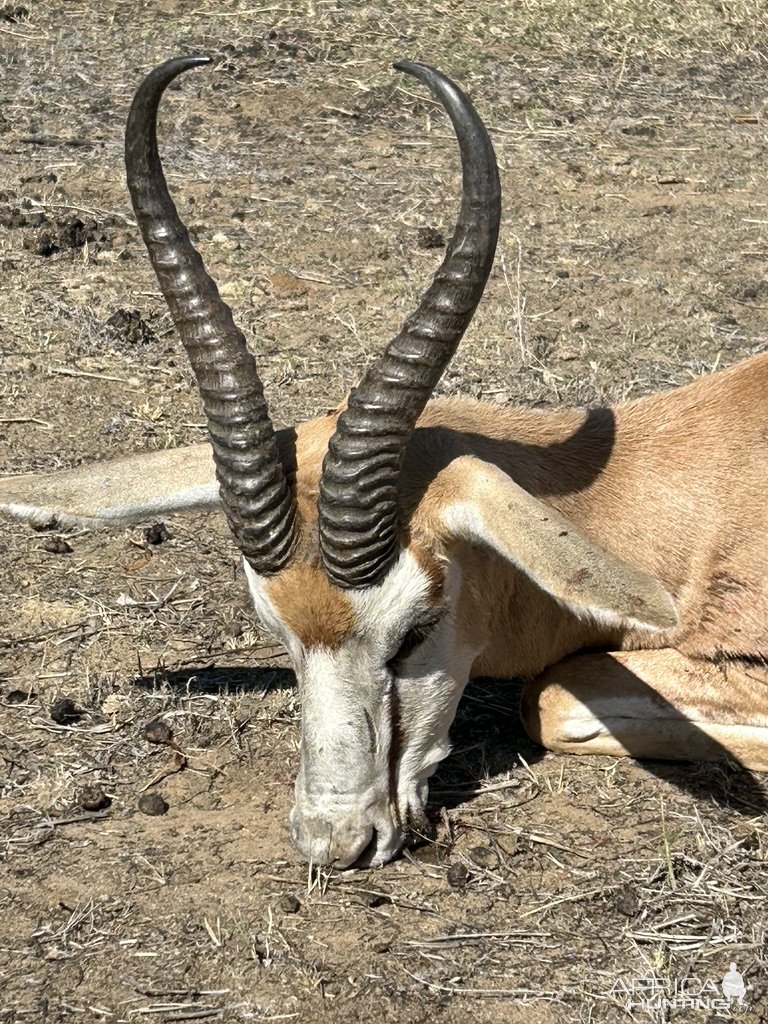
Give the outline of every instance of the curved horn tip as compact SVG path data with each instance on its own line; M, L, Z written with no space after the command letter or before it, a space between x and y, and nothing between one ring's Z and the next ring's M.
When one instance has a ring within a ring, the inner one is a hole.
M436 68L420 61L398 60L392 64L393 69L415 77L429 85L436 80L444 84L456 87L454 82Z
M434 69L420 61L398 60L391 65L393 69L407 73L414 73L415 70L423 68L429 68L429 70L434 70Z
M206 56L189 56L169 59L153 69L145 78L145 82L160 83L164 89L174 79L184 72L193 68L209 65L213 62L213 58Z
M191 55L185 57L171 58L160 65L158 69L174 66L178 66L180 70L186 70L195 67L208 65L213 63L213 58L205 55L199 55L195 56Z

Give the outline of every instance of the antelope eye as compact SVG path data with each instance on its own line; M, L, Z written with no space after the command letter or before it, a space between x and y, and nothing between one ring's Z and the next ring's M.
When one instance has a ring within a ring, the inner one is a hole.
M417 625L408 630L403 638L399 647L395 655L388 660L387 665L392 668L414 651L419 645L425 641L440 619L436 619L430 622Z

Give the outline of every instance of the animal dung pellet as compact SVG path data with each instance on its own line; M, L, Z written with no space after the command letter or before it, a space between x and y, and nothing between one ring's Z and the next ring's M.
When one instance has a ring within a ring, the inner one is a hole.
M95 784L84 787L80 792L78 803L80 807L87 811L95 812L106 808L110 806L111 800L104 791L101 786Z
M144 537L148 544L153 545L158 545L171 540L173 536L163 522L157 522L144 530Z
M490 847L484 846L477 846L472 848L469 852L472 859L478 866L485 868L493 867L496 864L498 859L496 854Z
M624 888L619 892L614 904L619 913L627 917L633 917L640 911L640 901L636 892L631 888Z
M50 717L56 723L62 725L70 725L79 720L83 714L82 710L78 708L74 701L69 698L62 698L54 702L50 709Z
M5 694L5 700L7 704L18 704L25 703L30 700L34 699L36 695L31 691L26 691L19 689L14 689Z
M172 742L173 737L173 733L170 727L163 721L159 719L155 719L146 724L143 728L142 732L145 739L152 744L166 745Z
M388 894L379 892L370 892L362 895L361 900L362 903L369 908L374 909L392 903L392 899Z
M446 878L450 887L456 889L463 889L469 881L470 875L469 871L463 863L451 864L447 871Z
M140 796L137 805L140 812L149 816L160 816L165 814L169 810L169 805L159 793L145 793Z
M43 551L54 554L67 554L73 551L72 547L63 537L48 537L43 540L40 546Z
M284 894L278 901L277 907L279 911L285 914L295 914L300 910L302 905L298 898L292 894Z

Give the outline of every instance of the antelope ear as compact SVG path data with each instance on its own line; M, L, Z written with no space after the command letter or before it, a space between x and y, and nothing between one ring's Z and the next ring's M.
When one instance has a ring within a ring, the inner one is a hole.
M0 479L0 510L38 526L55 525L84 525L93 526L141 520L163 513L220 508L219 490L209 444L203 444L131 456L81 466L76 469L46 474L34 474Z
M606 624L654 630L665 630L677 625L677 615L672 598L656 579L613 555L561 514L527 492L496 466L470 456L461 456L441 473L441 521L447 536L488 547L522 571L543 590L581 617L589 617Z

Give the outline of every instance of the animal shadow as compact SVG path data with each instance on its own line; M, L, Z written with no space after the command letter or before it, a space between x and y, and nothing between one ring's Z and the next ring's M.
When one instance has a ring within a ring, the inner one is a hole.
M475 678L467 685L451 731L452 753L440 766L430 785L430 809L445 807L449 810L472 800L482 792L482 780L510 772L521 774L525 765L535 765L547 752L526 734L520 718L521 681ZM768 796L759 779L711 739L712 752L722 758L721 762L641 760L644 770L699 800L718 802L746 816L768 812ZM263 693L269 690L287 690L295 688L295 676L292 670L280 667L202 664L172 670L158 668L137 677L132 682L139 688L154 691L164 685L177 694ZM644 687L670 720L684 719L680 712L630 672L625 671L632 688ZM612 723L612 732L632 755L634 737L630 729L624 731Z
M175 694L186 695L211 695L241 692L245 694L254 693L263 693L269 690L286 690L295 688L295 675L293 671L282 667L248 666L225 667L212 663L175 669L155 668L134 678L133 684L141 689L154 691L165 685Z

